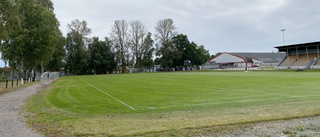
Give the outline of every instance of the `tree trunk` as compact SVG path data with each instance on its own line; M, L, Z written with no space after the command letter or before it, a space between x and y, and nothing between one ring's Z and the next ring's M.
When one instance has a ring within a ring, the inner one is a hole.
M24 64L24 56L21 56L20 65L19 74L20 72L20 78L23 78L24 76L24 70L23 72Z
M44 72L44 67L43 63L40 64L41 68L41 74L45 73Z

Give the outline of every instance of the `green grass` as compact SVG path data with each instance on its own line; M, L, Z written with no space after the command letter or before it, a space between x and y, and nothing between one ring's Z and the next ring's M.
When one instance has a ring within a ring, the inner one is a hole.
M30 111L34 113L30 117L30 123L38 128L39 131L49 135L63 136L80 135L141 135L149 133L159 136L157 132L164 131L182 131L182 129L188 129L242 123L299 117L316 115L320 115L320 84L320 73L312 72L191 72L183 73L159 73L83 76L63 77L49 87L32 98L28 104Z

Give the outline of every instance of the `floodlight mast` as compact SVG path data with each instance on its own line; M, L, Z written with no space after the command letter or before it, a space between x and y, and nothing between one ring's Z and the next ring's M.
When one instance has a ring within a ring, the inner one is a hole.
M284 33L286 29L282 29L281 31L283 35L283 43L285 47L285 38Z

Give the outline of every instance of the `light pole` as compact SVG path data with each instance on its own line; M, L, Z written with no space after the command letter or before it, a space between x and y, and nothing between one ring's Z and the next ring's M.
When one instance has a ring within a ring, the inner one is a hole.
M286 29L282 29L281 31L283 35L283 43L285 47L285 40L284 33Z

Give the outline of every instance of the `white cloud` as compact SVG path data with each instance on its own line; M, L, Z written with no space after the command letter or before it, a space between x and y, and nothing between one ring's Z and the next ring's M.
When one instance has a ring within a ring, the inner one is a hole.
M66 1L58 0L53 0L57 16L61 23L61 29L66 35L66 25L75 19L86 20L93 31L92 36L98 36L102 38L109 35L111 27L116 19L124 19L128 21L139 20L146 25L148 30L154 33L154 28L157 21L166 18L171 18L174 20L179 32L188 35L190 40L203 45L213 53L225 51L275 51L274 46L282 45L282 35L280 31L282 28L286 28L286 42L292 44L319 40L320 34L318 24L320 21L320 1L314 0L307 1L291 0L202 0L195 1L193 0L106 0L93 0L89 1L85 0L70 0Z

